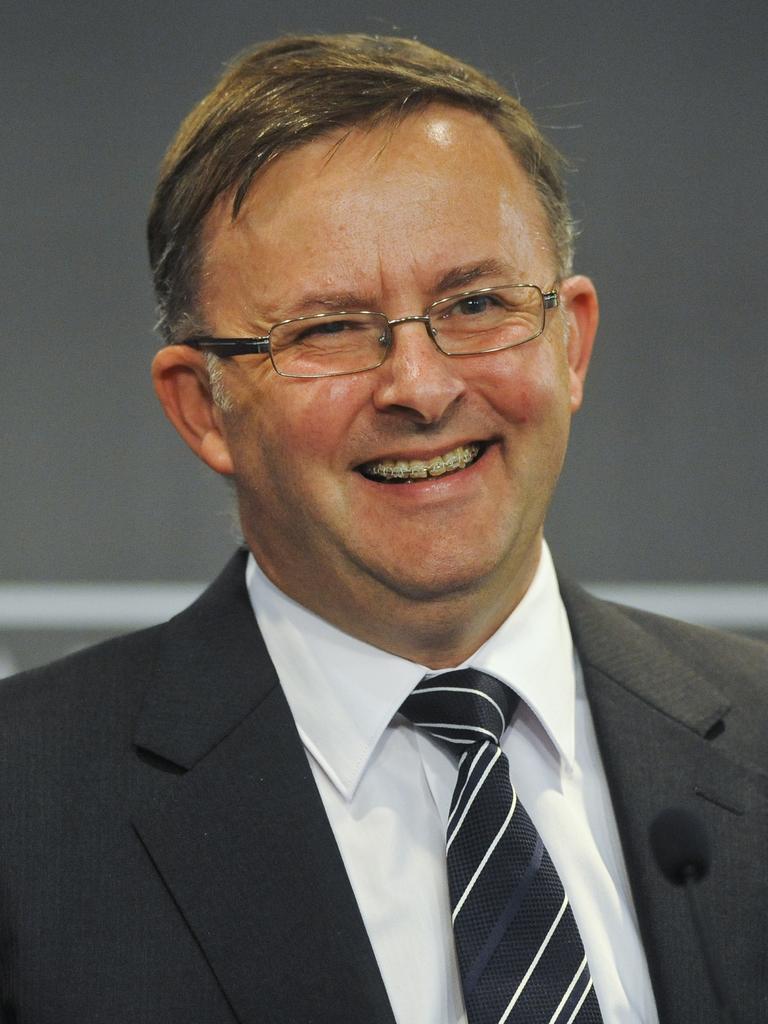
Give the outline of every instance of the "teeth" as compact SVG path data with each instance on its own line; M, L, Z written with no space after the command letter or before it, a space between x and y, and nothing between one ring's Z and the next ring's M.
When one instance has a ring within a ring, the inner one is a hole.
M420 460L407 460L401 459L396 461L386 460L368 465L364 468L367 475L390 480L406 480L425 479L429 477L438 477L464 468L475 460L480 451L480 446L475 444L460 446L428 461Z

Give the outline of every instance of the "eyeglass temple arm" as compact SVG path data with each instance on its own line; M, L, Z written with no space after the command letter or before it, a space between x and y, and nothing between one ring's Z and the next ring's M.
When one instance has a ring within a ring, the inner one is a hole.
M542 292L543 303L545 309L550 309L557 308L559 304L559 297L556 289L548 292Z
M242 354L265 353L269 352L269 338L216 338L201 336L180 340L175 344L182 344L197 350L204 350L214 352L226 356Z

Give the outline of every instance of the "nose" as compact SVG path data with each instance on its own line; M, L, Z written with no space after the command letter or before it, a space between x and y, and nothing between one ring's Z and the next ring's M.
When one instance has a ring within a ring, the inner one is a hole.
M385 412L398 412L425 424L439 422L460 399L466 389L460 359L447 357L435 345L422 318L410 317L391 322L392 339L390 352L382 365L373 372L375 383L373 398L376 409Z

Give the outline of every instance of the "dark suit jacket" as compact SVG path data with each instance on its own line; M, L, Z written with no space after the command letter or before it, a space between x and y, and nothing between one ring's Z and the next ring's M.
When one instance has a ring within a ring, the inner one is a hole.
M0 690L0 981L3 1024L263 1024L394 1024L387 995L291 715L251 613L239 553L202 598L168 624L112 641L6 682ZM608 777L663 1024L716 1022L681 894L660 877L648 854L647 826L657 811L670 804L690 804L706 820L714 850L714 864L701 890L716 949L746 1022L768 1021L768 869L766 862L768 779L768 656L766 647L605 604L570 586L563 589Z

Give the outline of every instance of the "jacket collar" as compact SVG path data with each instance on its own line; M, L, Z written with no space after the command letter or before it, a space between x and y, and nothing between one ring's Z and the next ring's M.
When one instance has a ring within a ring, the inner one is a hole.
M576 584L560 578L560 587L568 615L574 642L585 668L604 673L649 706L701 736L706 736L730 711L730 703L715 683L695 667L679 641L673 641L679 630L679 623L596 599ZM664 645L665 634L672 642Z
M230 560L220 575L191 606L172 619L162 631L152 676L146 693L134 738L136 745L184 769L190 769L205 756L279 684L253 615L244 582L247 551L239 550Z

